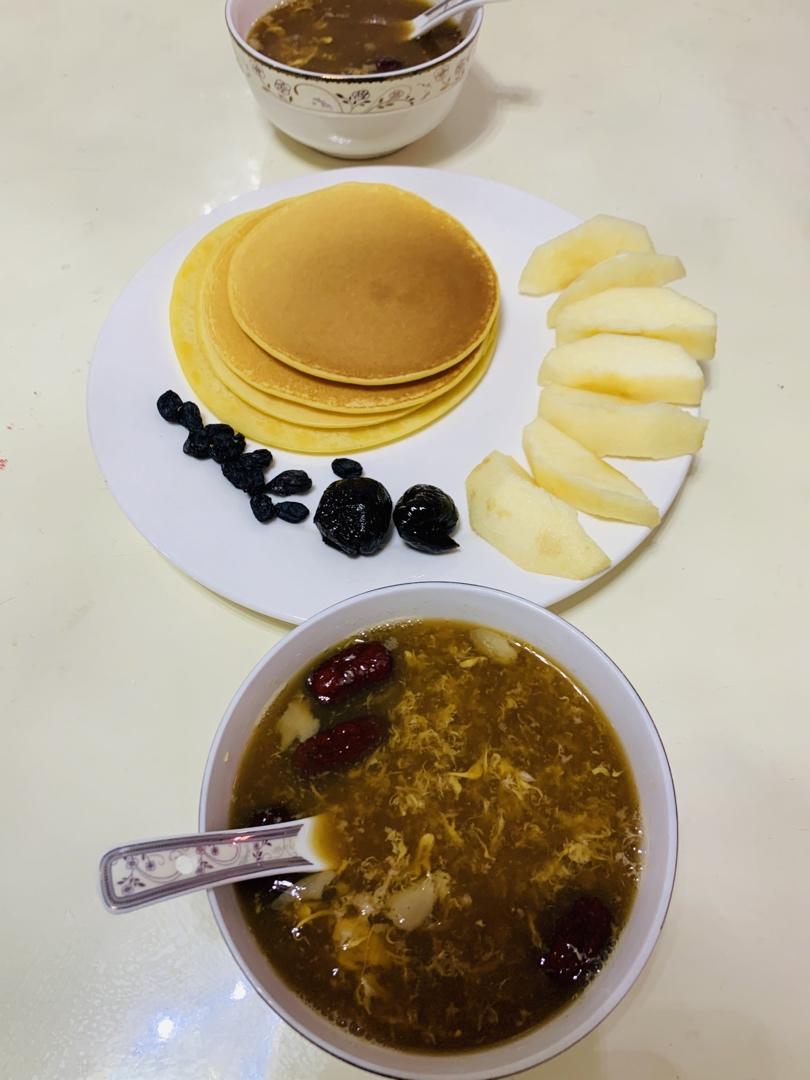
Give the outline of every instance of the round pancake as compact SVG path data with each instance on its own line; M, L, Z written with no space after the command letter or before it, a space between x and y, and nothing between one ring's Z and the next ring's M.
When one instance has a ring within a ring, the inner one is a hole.
M203 404L221 421L227 422L250 438L271 447L305 453L338 455L365 449L404 437L436 420L466 397L485 374L494 353L494 344L478 364L461 382L439 398L415 409L400 419L348 430L333 430L300 427L268 416L249 406L222 384L212 370L198 336L195 315L196 300L207 264L223 238L233 227L233 220L214 229L195 246L182 265L175 279L170 305L170 323L172 338L180 366L193 390Z
M199 342L214 375L246 404L271 417L307 427L332 429L337 428L346 429L383 423L406 415L416 407L385 413L367 414L353 414L328 412L272 396L257 389L232 371L222 360L207 335L206 326L198 319L196 325Z
M212 365L225 384L248 403L278 418L307 423L302 414L275 405L279 398L331 414L386 414L392 419L403 411L431 400L458 383L482 358L486 342L452 368L421 380L399 385L373 387L331 382L302 372L270 356L244 332L234 317L229 304L227 284L231 257L238 244L268 214L274 212L286 203L277 203L269 209L242 216L213 257L204 277L198 300L199 332L205 343ZM316 415L311 426L347 427L344 423L318 423ZM272 397L263 409L255 392ZM377 422L361 416L356 424Z
M498 287L494 268L483 249L455 218L412 193L386 184L343 183L285 203L257 223L237 245L231 257L228 284L230 307L241 328L269 354L300 370L332 381L365 385L399 384L423 378L456 365L483 341L494 322L498 307Z

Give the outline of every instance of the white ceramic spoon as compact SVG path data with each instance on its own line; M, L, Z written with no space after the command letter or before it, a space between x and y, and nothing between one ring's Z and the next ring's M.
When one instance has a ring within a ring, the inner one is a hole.
M326 817L320 815L261 827L213 832L138 842L113 848L102 856L99 867L101 895L106 907L112 912L124 912L189 892L258 877L331 870L335 866L322 847L321 834Z

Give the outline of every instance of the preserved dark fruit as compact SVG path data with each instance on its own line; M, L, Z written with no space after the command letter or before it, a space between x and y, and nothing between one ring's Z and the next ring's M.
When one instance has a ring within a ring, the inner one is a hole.
M201 430L203 426L201 414L198 406L193 402L187 401L182 403L177 415L177 421L185 427L189 432Z
M190 431L183 445L183 453L198 460L208 459L210 456L210 443L203 429L200 430Z
M451 497L434 485L418 484L409 488L398 501L393 512L394 525L405 543L416 550L431 554L437 554L457 549L459 545L449 535L458 523L458 511Z
M406 66L404 62L393 57L386 57L380 57L375 60L375 68L378 73L385 73L403 69Z
M355 718L336 725L311 737L298 745L292 756L292 763L298 771L308 776L314 776L347 768L361 760L383 741L387 731L386 723L373 715Z
M584 895L577 898L564 913L555 926L549 942L549 949L540 955L540 967L550 978L563 985L578 986L583 984L598 971L611 940L613 929L613 921L610 911L599 899L593 896Z
M307 493L312 487L312 480L306 472L301 470L285 470L273 477L266 486L266 491L271 494L281 496L286 496Z
M245 448L245 439L243 435L236 433L232 430L228 431L215 432L209 435L210 439L211 455L214 461L221 465L228 461L233 461L241 456ZM209 425L204 430L208 435L210 427L218 427L222 425Z
M363 467L358 461L347 458L338 458L333 460L332 465L332 471L339 477L343 479L362 475Z
M390 496L384 486L377 481L366 477L351 477L333 482L324 491L314 517L314 522L326 544L339 550L351 557L373 555L384 546L389 533L392 505Z
M276 508L271 498L262 492L251 496L250 501L251 510L254 516L259 522L264 523L271 521L276 515Z
M287 501L276 504L275 508L278 518L288 523L297 524L306 519L309 515L309 509L302 503L291 501Z
M234 486L250 495L255 495L261 493L265 487L264 466L256 461L253 454L244 454L235 460L226 462L222 466L222 474Z
M183 403L179 395L174 390L167 390L157 398L157 409L161 417L168 422L178 422L180 413Z
M264 470L272 464L273 460L273 455L269 449L261 448L244 454L243 460L247 464Z
M322 704L331 704L387 680L393 671L393 656L381 642L373 641L356 643L334 654L307 676L306 685L315 698Z
M253 815L249 823L250 827L259 827L282 823L288 821L293 820L295 816L289 808L283 804L276 804L257 810Z

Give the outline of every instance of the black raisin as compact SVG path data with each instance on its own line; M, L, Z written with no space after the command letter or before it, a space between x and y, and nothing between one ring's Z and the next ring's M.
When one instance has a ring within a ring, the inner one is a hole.
M243 435L232 432L228 433L217 433L210 439L211 457L219 464L235 460L241 456L245 448L245 439Z
M189 456L199 460L209 459L210 455L210 446L209 441L205 434L204 430L193 430L189 432L183 446L183 452Z
M400 70L406 66L404 62L394 57L386 56L375 59L375 68L377 73L385 73Z
M250 497L250 506L254 516L259 522L265 523L271 521L276 515L276 508L271 498L267 495L261 492Z
M276 804L257 810L252 816L250 822L250 827L259 827L282 823L288 821L293 820L295 816L286 805L280 804Z
M264 469L271 465L273 461L273 455L268 449L260 448L244 455L244 460L257 467Z
M178 422L183 403L179 395L172 390L167 390L157 398L157 409L161 417L168 422Z
M355 460L347 458L338 458L333 460L331 468L334 474L343 479L362 475L363 470L363 466Z
M325 543L351 557L374 554L384 546L389 534L392 506L390 495L382 484L375 480L365 477L351 477L332 482L323 493L313 520Z
M205 425L204 429L210 441L217 435L226 435L233 436L235 433L231 425L220 423L210 423Z
M309 510L304 504L294 501L286 501L276 504L275 508L277 516L283 521L291 523L300 523L309 516Z
M232 461L226 462L221 466L223 474L228 481L240 490L250 495L258 494L263 491L265 482L262 468L258 467L247 460L251 456L246 454Z
M458 524L458 513L453 499L434 485L418 484L409 488L398 501L393 512L393 522L404 542L416 550L431 554L437 554L457 549L459 544L448 535Z
M312 488L312 482L307 473L301 470L286 470L274 476L264 489L271 494L281 496L286 496L306 493Z
M203 428L202 419L199 408L195 402L185 401L178 412L177 421L185 427L189 431L197 431Z

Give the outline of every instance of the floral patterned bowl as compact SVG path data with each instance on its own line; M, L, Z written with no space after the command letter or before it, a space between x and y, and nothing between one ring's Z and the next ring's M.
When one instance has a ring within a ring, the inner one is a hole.
M433 130L447 115L457 99L469 68L483 16L481 7L464 13L458 19L464 35L463 40L445 55L414 67L387 73L349 76L319 74L291 67L262 55L247 44L247 33L260 16L283 0L226 0L226 19L237 61L261 109L277 128L304 144L331 155L346 158L366 158L384 155L407 145Z

